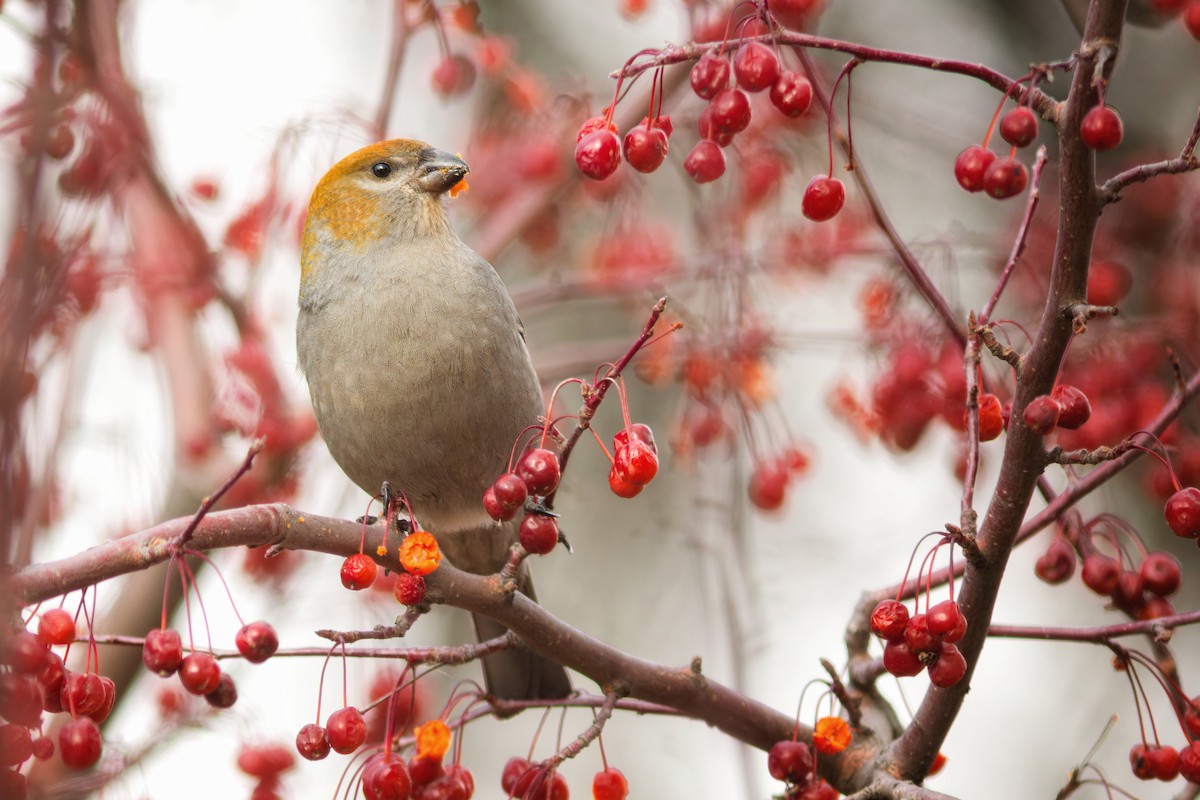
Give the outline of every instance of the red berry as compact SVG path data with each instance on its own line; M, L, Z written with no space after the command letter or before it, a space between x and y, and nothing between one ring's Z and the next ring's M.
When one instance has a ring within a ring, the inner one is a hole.
M694 147L684 161L684 168L688 175L697 183L705 183L713 181L719 178L724 174L726 167L726 159L724 154L717 143L708 139L701 139Z
M592 787L593 800L624 800L628 795L628 784L626 778L620 770L614 767L609 767L595 774Z
M51 609L42 614L38 627L38 637L48 645L66 645L73 641L76 635L76 627L73 617L63 609Z
M744 44L738 49L734 59L734 70L739 86L750 92L757 92L772 86L779 77L780 69L778 59L773 50L760 42L752 41Z
M0 716L10 722L21 724L33 728L38 727L42 722L43 699L39 690L39 680L33 676L9 672L0 672Z
M1196 739L1188 746L1179 751L1179 774L1189 781L1195 783L1200 783L1200 739Z
M774 460L768 460L759 463L755 468L751 476L748 488L749 499L758 508L765 511L774 511L781 507L786 497L786 491L790 478L790 474L786 467Z
M1022 163L1010 158L996 158L985 170L983 178L983 187L987 194L996 199L1006 199L1017 195L1024 191L1028 182L1028 173L1026 168Z
M1161 781L1168 782L1173 780L1179 775L1179 753L1175 748L1167 745L1147 747L1144 758L1155 778Z
M74 150L75 136L70 126L65 123L59 123L48 132L44 145L44 149L48 157L55 160L60 160L65 158Z
M414 787L424 786L442 777L445 773L441 759L430 756L417 757L413 756L408 765L409 774Z
M1123 138L1123 123L1118 113L1109 106L1100 105L1092 108L1085 115L1081 123L1080 132L1083 143L1092 150L1106 151L1111 150L1119 146Z
M62 727L59 732L59 752L64 764L74 769L85 769L91 767L99 760L102 749L102 740L98 725L89 717L78 717Z
M611 132L615 135L617 131L616 125L609 119L604 116L596 116L590 118L583 123L580 129L577 133L577 143L581 142L585 137L596 131L603 130L607 130Z
M1060 406L1060 413L1057 423L1058 427L1070 430L1077 429L1087 422L1091 415L1091 407L1087 396L1079 389L1070 385L1060 384L1053 389L1051 396Z
M426 592L426 583L424 577L406 572L399 572L396 577L393 589L393 593L397 601L406 606L417 606L423 602Z
M870 624L873 632L878 637L887 641L898 641L903 639L904 631L910 617L907 607L902 603L893 599L888 599L880 602L872 612Z
M547 554L553 550L558 542L559 533L557 523L554 517L536 513L530 513L525 516L519 527L519 540L523 547L532 554L543 555Z
M784 70L772 86L770 90L770 100L777 109L786 116L795 118L803 115L810 106L813 95L812 85L807 78L791 70Z
M665 160L669 147L667 135L663 130L640 124L631 129L624 138L623 151L626 161L636 170L643 173L654 172Z
M412 789L411 780L403 759L394 753L388 751L374 755L367 761L362 774L362 793L365 800L408 800Z
M1024 410L1022 417L1026 426L1039 435L1045 435L1051 432L1056 426L1061 413L1061 406L1050 395L1041 395L1031 400Z
M829 220L839 212L844 204L845 196L844 186L840 180L828 176L818 175L811 180L805 190L802 200L802 211L805 217L818 222Z
M926 624L931 635L939 638L945 643L956 643L964 636L967 628L967 622L957 602L949 599L933 605L926 614Z
M804 784L813 770L814 762L811 750L805 742L783 740L773 745L768 752L767 757L768 771L774 779L795 784Z
M79 716L91 716L101 711L105 703L105 689L99 675L92 673L77 673L67 672L64 676L60 697L60 701L63 709Z
M16 767L28 760L33 754L33 738L30 731L25 725L11 724L0 725L0 767Z
M536 448L527 452L518 464L516 472L526 484L530 495L546 496L553 492L557 487L561 477L560 467L558 457L554 452L543 448Z
M515 790L526 774L536 769L529 760L515 755L507 761L502 771L501 780L501 789L510 796L518 796Z
M179 672L180 681L185 689L192 694L205 695L217 689L220 683L221 671L215 659L207 653L193 652L183 659Z
M1139 742L1132 747L1129 754L1129 759L1132 771L1135 776L1142 780L1150 780L1155 777L1153 770L1145 757L1148 749L1146 745Z
M1186 487L1174 493L1167 501L1164 508L1164 514L1168 525L1177 536L1195 539L1200 536L1200 489L1193 487Z
M693 67L690 74L690 81L694 92L703 99L711 99L720 91L728 86L731 68L728 60L710 53L705 53Z
M1081 574L1084 584L1098 594L1106 596L1110 595L1115 589L1121 573L1121 569L1117 561L1098 553L1091 553L1084 558Z
M277 651L279 644L277 634L271 625L264 621L256 621L243 626L236 635L235 640L237 648L244 658L252 663L261 663L268 659Z
M956 159L954 167L955 178L961 187L969 192L975 193L984 190L984 176L986 171L996 158L994 153L979 145L973 145L964 149Z
M1007 142L1018 147L1024 147L1032 143L1036 138L1038 130L1038 123L1036 115L1027 107L1022 106L1013 109L1005 114L1001 120L999 128L1002 138Z
M482 503L486 512L490 518L498 522L508 521L516 516L516 509L511 509L504 507L502 503L496 497L494 486L490 486L485 491L482 498Z
M346 558L341 568L340 577L343 586L349 590L357 591L369 588L375 581L378 570L376 562L369 556L363 553L357 553Z
M101 693L102 701L98 709L88 714L98 724L102 724L107 718L115 706L116 694L115 682L110 678L106 676L98 676L98 680L101 687Z
M1050 584L1059 584L1069 579L1074 573L1076 565L1076 556L1075 551L1067 541L1060 536L1056 536L1046 551L1036 562L1035 571L1039 578Z
M307 760L314 761L321 760L328 756L331 748L326 736L325 729L318 724L310 723L302 727L296 738L296 748L300 755Z
M918 675L925 666L916 653L911 650L902 638L901 640L890 641L884 646L883 661L885 669L891 674L897 677L906 677Z
M1158 596L1165 597L1174 593L1179 587L1181 580L1181 567L1179 561L1169 553L1156 551L1148 554L1143 560L1139 570L1145 589Z
M733 135L742 132L749 126L751 119L751 108L747 95L739 89L722 89L711 100L706 110L712 131ZM700 134L706 138L715 138L708 135L702 125Z
M469 59L461 55L447 55L439 61L431 76L431 80L434 91L444 97L456 96L466 93L474 83L476 75L476 69L474 63Z
M1090 262L1087 287L1087 299L1090 304L1111 306L1116 304L1125 297L1132 285L1132 276L1127 268L1116 262L1104 260Z
M362 745L366 738L367 728L364 718L356 707L346 707L332 713L327 720L325 728L327 738L332 749L341 754L348 754L353 752Z
M640 494L645 489L645 484L635 484L630 482L618 471L614 465L610 470L608 480L611 491L619 497L626 499L630 499Z
M967 667L965 659L956 646L950 643L944 643L941 647L936 660L928 667L928 672L931 683L938 687L945 688L955 685L964 677Z
M639 441L648 445L653 452L657 454L657 447L652 429L644 423L634 423L627 428L620 429L613 437L614 450L628 446L630 441Z
M652 481L658 470L658 459L653 448L649 445L639 440L630 441L627 446L617 449L614 461L614 469L627 481L636 485L645 485Z
M698 130L702 140L708 140L723 148L728 146L733 140L735 135L733 131L719 127L713 120L713 113L712 106L708 105L702 110L698 120Z
M48 760L53 757L55 750L55 746L53 740L45 735L33 739L31 746L31 752L33 757L41 761Z
M937 653L940 648L940 640L929 631L926 613L917 613L910 618L905 628L904 639L910 650L916 654L929 653Z
M56 654L52 653L46 664L36 678L36 684L32 685L32 690L35 695L40 691L41 697L41 709L51 713L58 713L63 711L61 700L61 691L66 675L61 657Z
M21 630L0 641L0 663L11 666L15 672L26 674L35 674L40 672L47 662L49 652L48 645L36 635L27 631Z
M1004 427L1002 408L998 396L988 393L979 395L979 441L990 441L998 438Z
M575 159L577 167L582 174L594 180L603 180L611 176L619 166L621 155L621 144L614 132L603 129L592 132L578 142L575 152Z
M209 705L215 708L228 708L236 704L238 697L236 686L231 676L222 671L219 676L217 687L211 691L204 694L204 698Z
M277 743L267 743L259 745L252 745L244 744L239 751L236 762L239 770L252 777L266 779L277 777L281 773L290 769L295 766L295 758L291 751L285 745Z

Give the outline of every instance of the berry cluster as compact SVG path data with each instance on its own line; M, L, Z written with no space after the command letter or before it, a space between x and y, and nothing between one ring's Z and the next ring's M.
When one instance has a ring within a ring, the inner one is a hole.
M784 797L788 800L836 800L838 793L825 780L816 777L814 757L807 743L791 740L784 740L774 744L767 753L768 771L773 778L784 782L788 785Z
M871 616L871 630L885 642L883 663L888 672L896 676L915 676L928 667L930 683L943 688L957 684L965 675L967 663L955 643L961 640L967 629L967 622L956 601L948 600L933 605L927 612L910 615L907 607L897 600L884 600L877 605Z
M507 798L518 800L569 800L569 787L565 778L557 770L516 755L507 761L501 775L501 788ZM624 800L628 795L628 783L622 772L614 767L606 767L594 776L592 786L592 800Z
M610 488L618 497L629 498L636 497L657 474L659 465L656 445L653 433L649 427L642 423L635 423L619 431L613 438L613 461L608 478Z
M244 745L240 748L236 762L239 770L257 781L251 795L251 800L275 800L283 795L281 776L295 766L295 757L285 745L274 743L266 743L258 745Z
M561 468L557 453L543 447L529 449L518 462L515 470L503 474L483 494L483 505L489 516L499 522L511 520L526 506L527 500L547 497L555 492L561 479ZM559 541L559 530L556 518L536 504L527 511L519 526L519 541L529 553L544 555L552 551Z
M415 529L403 537L399 546L398 559L402 568L396 575L392 588L395 599L405 606L418 606L424 601L426 586L424 576L436 570L442 558L442 554L434 536L426 531ZM378 565L374 559L361 551L346 558L341 566L340 577L343 586L353 591L363 590L375 584L378 573ZM386 542L376 549L381 557L387 553Z

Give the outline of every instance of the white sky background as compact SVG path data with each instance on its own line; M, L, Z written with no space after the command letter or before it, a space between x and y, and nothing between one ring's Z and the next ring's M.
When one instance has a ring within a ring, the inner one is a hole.
M896 581L918 535L957 518L959 490L947 468L952 438L939 429L916 453L899 459L854 441L824 408L825 390L844 373L864 374L857 346L806 342L777 366L782 392L802 434L820 444L813 475L798 485L784 516L750 520L747 572L730 576L717 514L690 504L686 476L668 476L642 507L603 501L604 530L585 530L573 558L559 553L536 565L541 601L576 626L642 656L682 666L699 654L713 677L729 681L732 661L717 585L728 580L739 600L737 619L748 631L742 645L748 693L782 710L793 708L803 682L819 675L818 656L842 661L841 632L860 591ZM219 178L223 199L196 214L215 242L227 219L262 187L267 159L282 129L308 119L319 130L338 131L337 113L347 108L369 118L377 101L387 52L390 2L247 3L230 0L157 0L136 4L126 46L130 71L141 86L165 175L181 193L198 174ZM1085 646L997 641L988 645L958 723L945 746L950 765L930 786L970 800L1051 796L1115 710L1125 718L1101 752L1110 775L1145 798L1170 797L1168 786L1133 785L1124 756L1137 734L1124 678L1106 669L1107 654ZM104 432L69 442L68 486L88 486L89 506L65 522L46 555L77 550L79 529L113 531L149 523L163 488L153 465L168 463L169 449L154 368L134 347L121 298L111 298L92 325L99 331L127 330L125 339L99 336L79 405L80 428ZM867 68L854 91L873 105L856 139L906 237L931 237L957 225L982 228L1007 223L990 204L944 191L951 157L962 146L959 131L981 132L996 99L964 79L941 80L914 90L910 73ZM105 793L108 798L248 796L251 782L232 768L237 742L267 738L289 741L312 714L319 662L275 660L258 667L234 666L242 699L215 729L170 744ZM742 757L751 764L758 798L776 790L760 753L746 755L699 723L617 717L604 738L610 761L630 775L633 798L742 798ZM890 47L1006 60L970 12L930 0L840 0L827 23ZM583 3L545 1L540 18L589 64L579 82L607 94L606 74L638 48L681 38L677 8L663 0L635 26L619 20L615 0ZM235 586L243 616L276 622L285 645L313 644L312 627L358 628L389 620L395 606L345 602L332 559L313 558L288 598L273 597L253 586ZM432 40L428 33L413 41L391 132L432 141L451 151L464 150L468 102L437 103L425 88ZM1112 621L1078 584L1052 589L1032 579L1033 550L1015 555L997 613L997 622L1062 624ZM858 285L873 270L856 264L821 284L801 285L778 316L796 331L846 331ZM500 764L527 748L534 719L471 728L464 761L475 772L478 797L497 797ZM276 247L277 260L266 265L262 308L284 363L293 363L295 257ZM362 504L317 443L301 509L357 516ZM331 798L344 760L335 755L318 764L303 763L288 777L289 797ZM145 701L125 702L111 736L134 747L158 734L147 679ZM27 75L25 45L5 24L0 29L0 101L16 96L12 81ZM235 628L221 590L211 582L204 588L214 636L228 647ZM326 154L293 166L292 182L314 181L327 162L365 142L346 136ZM600 759L593 749L564 767L575 797L585 797ZM129 493L105 490L104 479L144 487L141 509L104 502ZM416 644L452 641L427 619L413 632ZM1133 37L1145 54L1181 35L1162 32ZM1194 633L1179 648L1188 675L1200 667ZM926 681L922 675L903 684L914 708ZM566 737L574 736L587 722L579 713L568 717ZM0 192L0 219L10 220L11 192ZM629 547L639 555L636 565L616 561ZM23 16L29 8L11 0L5 12ZM302 399L304 384L297 373L290 387ZM583 507L582 488L564 508ZM1167 112L1188 115L1188 102Z

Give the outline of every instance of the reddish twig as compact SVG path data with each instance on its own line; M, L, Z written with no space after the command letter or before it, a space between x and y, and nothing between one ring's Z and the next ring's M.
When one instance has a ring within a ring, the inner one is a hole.
M985 324L990 321L991 315L1002 294L1015 267L1026 247L1032 220L1040 199L1040 181L1043 170L1048 160L1046 147L1043 145L1038 148L1030 179L1030 189L1024 214L1009 257L1002 271L996 287L980 315L980 324Z

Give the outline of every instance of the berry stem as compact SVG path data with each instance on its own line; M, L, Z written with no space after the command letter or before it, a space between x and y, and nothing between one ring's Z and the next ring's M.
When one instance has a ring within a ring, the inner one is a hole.
M207 557L199 551L185 550L182 555L189 555L198 558L210 567L216 574L225 591L240 625L244 627L245 623L238 609L230 588L219 568Z
M830 91L827 103L827 126L828 160L829 164L828 177L832 178L833 172L833 122L835 117L833 107L838 87L843 77L847 77L847 122L848 160L853 170L853 157L851 133L849 96L850 86L849 76L855 67L862 63L861 59L854 57L845 63L834 82Z

